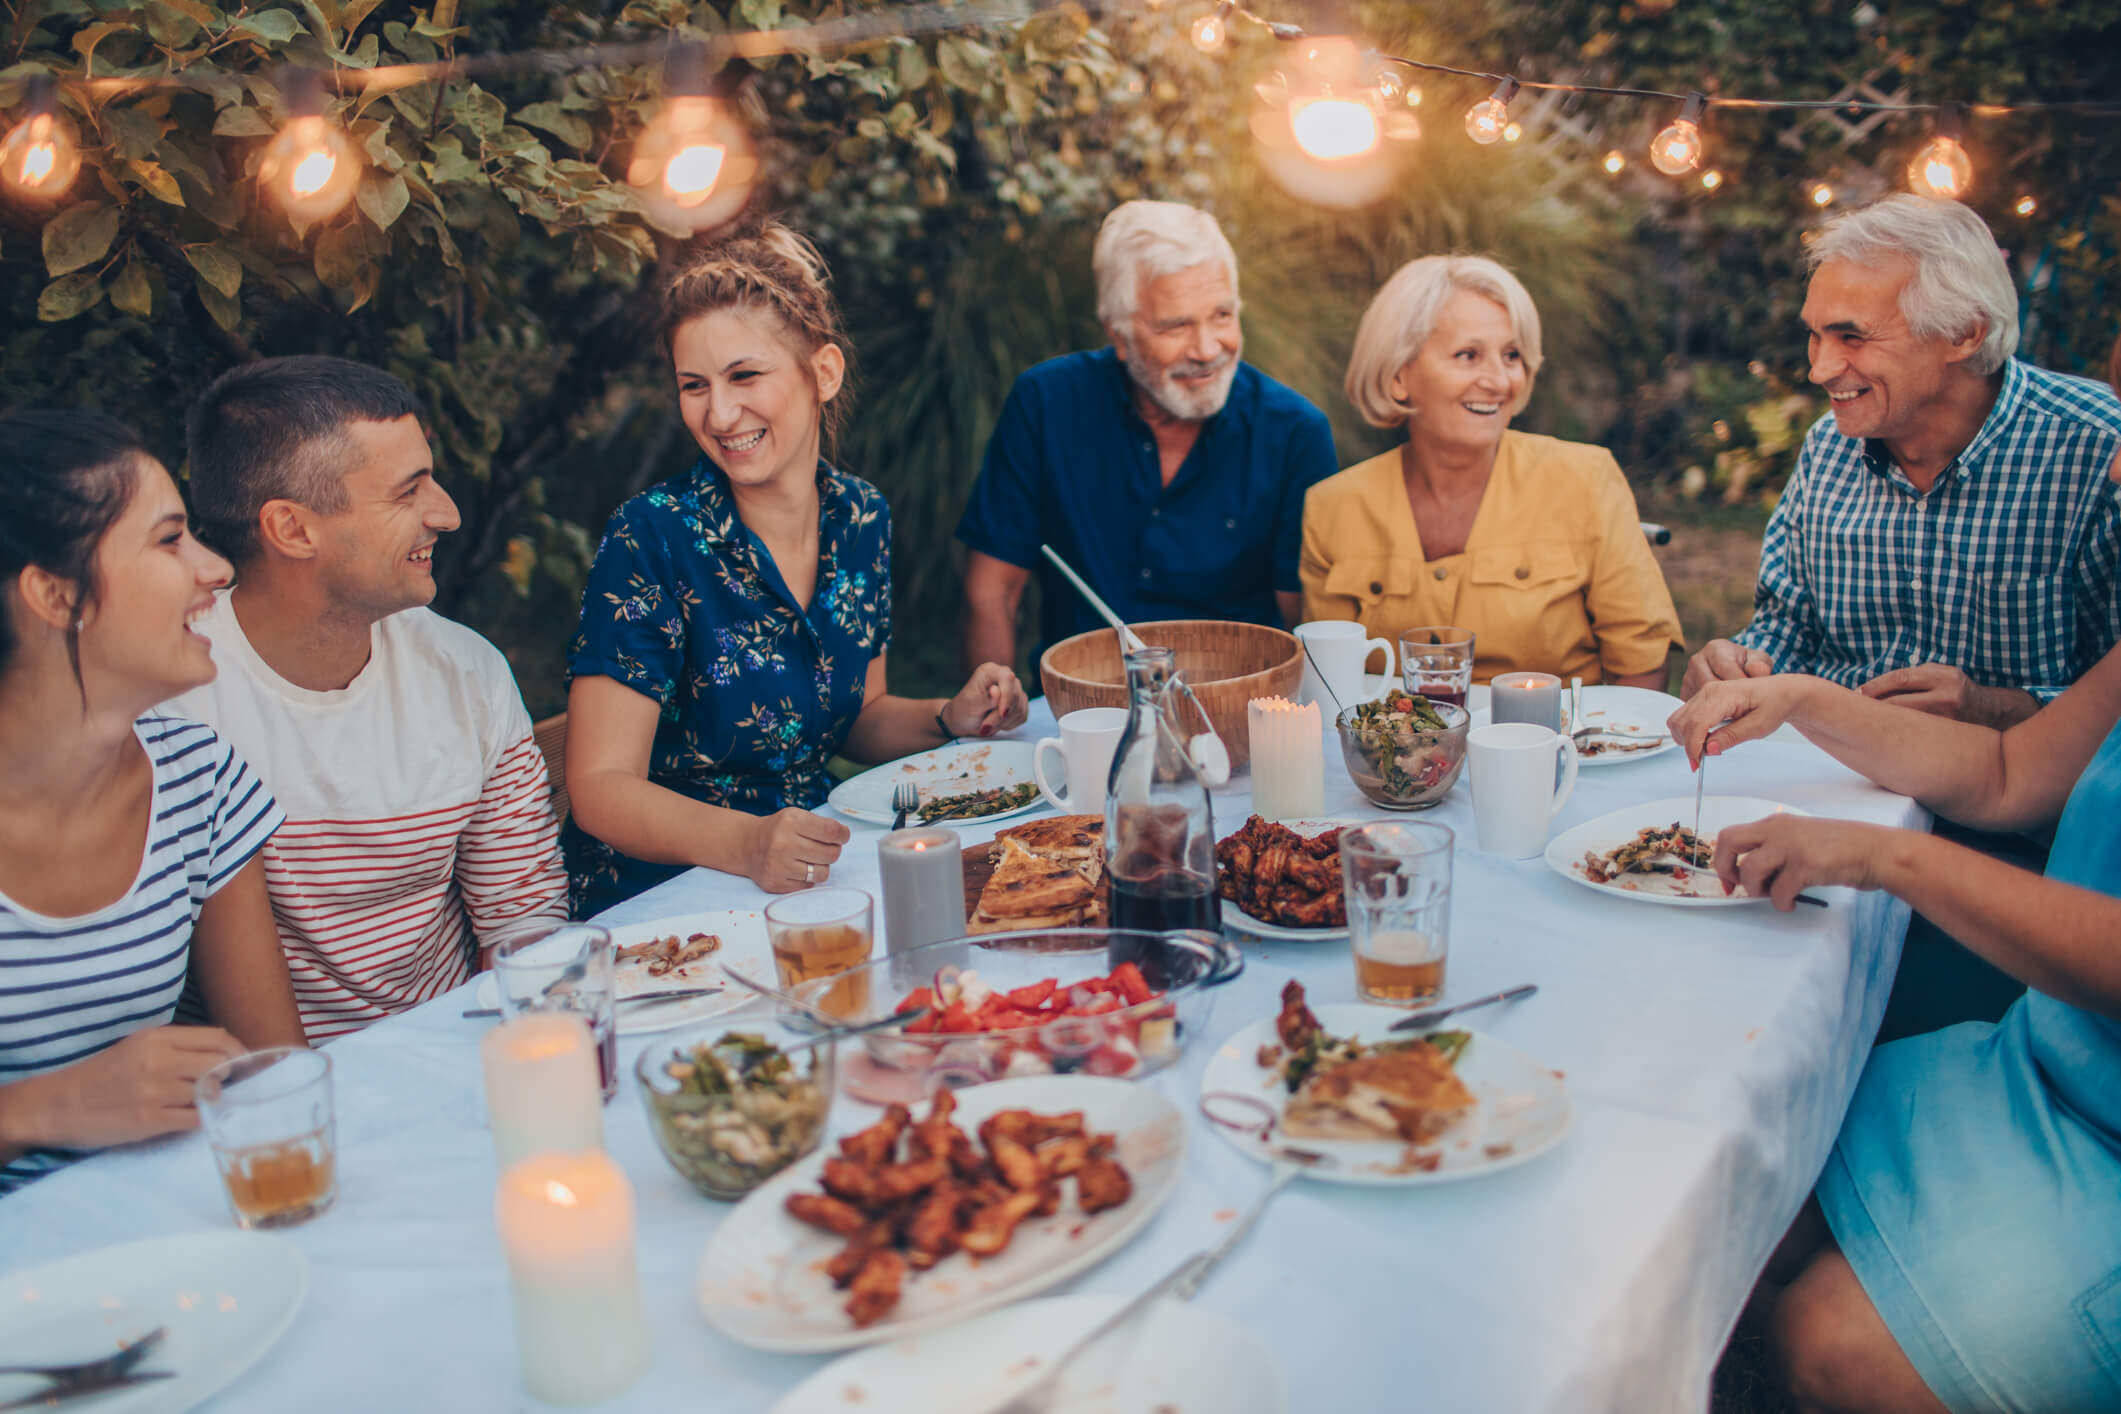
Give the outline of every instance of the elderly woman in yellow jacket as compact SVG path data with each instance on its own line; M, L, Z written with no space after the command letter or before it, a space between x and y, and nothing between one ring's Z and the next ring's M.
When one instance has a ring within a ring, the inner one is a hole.
M1430 256L1406 264L1380 289L1360 323L1344 386L1351 403L1371 425L1409 430L1401 447L1345 469L1310 489L1304 506L1301 575L1306 619L1354 620L1388 639L1416 626L1456 624L1476 634L1475 680L1522 668L1604 683L1663 688L1668 649L1681 638L1673 602L1641 531L1633 495L1613 456L1601 448L1510 430L1542 361L1539 315L1522 285L1503 266L1482 257Z

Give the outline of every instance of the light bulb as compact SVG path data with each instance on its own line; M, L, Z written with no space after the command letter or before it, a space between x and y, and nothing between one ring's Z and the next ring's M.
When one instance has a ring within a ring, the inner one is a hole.
M1191 39L1195 46L1204 52L1211 53L1219 49L1223 44L1227 35L1227 26L1219 11L1199 17L1191 26Z
M1404 102L1409 108L1420 106L1423 100L1423 91L1419 85L1410 83L1405 88Z
M2013 205L2013 209L2020 217L2028 217L2034 214L2038 208L2038 203L2032 195L2024 195Z
M1404 100L1406 85L1401 76L1395 71L1387 67L1379 70L1374 84L1379 98L1386 106L1398 104Z
M1972 182L1972 165L1961 144L1951 137L1941 135L1934 138L1919 151L1908 167L1909 188L1918 195L1956 199L1967 192Z
M350 202L358 182L361 164L348 138L338 126L320 113L299 114L291 118L268 146L259 165L259 181L288 213L306 224L329 218Z
M1809 198L1814 205L1823 208L1832 204L1835 198L1834 189L1826 183L1821 182L1813 185L1809 191Z
M740 211L749 199L759 168L746 131L725 102L706 94L706 79L693 68L674 73L667 80L665 105L634 147L626 178L644 210L657 225L676 234L690 234L722 224Z
M1518 90L1520 84L1513 78L1504 78L1488 98L1475 103L1466 113L1465 126L1468 136L1477 143L1487 146L1502 138L1510 122L1508 104Z
M1657 134L1650 147L1652 165L1667 176L1679 176L1697 167L1703 155L1704 146L1699 125L1706 111L1707 101L1705 95L1696 92L1688 97L1675 121Z
M1610 150L1604 157L1601 164L1604 170L1610 175L1617 175L1626 167L1626 157L1617 150Z
M1326 161L1343 161L1365 155L1378 147L1380 130L1376 114L1370 105L1350 99L1322 97L1292 105L1290 120L1291 133L1298 147L1309 156Z
M69 190L81 166L81 152L77 127L57 106L56 89L49 78L39 76L28 83L29 114L0 143L0 183L14 196L34 200L53 200Z
M1700 181L1703 188L1710 191L1716 190L1723 184L1724 178L1722 173L1715 169L1710 169L1701 175Z
M1522 125L1513 121L1506 125L1502 133L1502 140L1508 143L1515 143L1521 140L1524 131Z

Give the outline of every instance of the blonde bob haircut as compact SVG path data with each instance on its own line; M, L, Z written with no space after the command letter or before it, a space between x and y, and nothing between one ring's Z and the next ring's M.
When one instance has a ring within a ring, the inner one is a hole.
M1507 313L1528 375L1526 394L1543 361L1540 319L1535 305L1523 286L1503 265L1482 256L1423 256L1399 268L1376 294L1359 323L1344 382L1344 391L1351 405L1372 427L1387 428L1404 425L1412 409L1391 393L1391 382L1428 340L1445 305L1460 291L1474 292L1494 302Z

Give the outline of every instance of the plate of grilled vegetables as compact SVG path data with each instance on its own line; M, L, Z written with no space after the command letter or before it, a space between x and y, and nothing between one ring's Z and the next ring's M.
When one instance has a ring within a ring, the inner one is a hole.
M1743 892L1726 893L1714 868L1715 839L1722 830L1779 813L1804 816L1807 812L1764 798L1707 795L1700 801L1698 834L1695 830L1696 804L1692 797L1675 797L1630 807L1577 826L1551 839L1544 854L1549 867L1574 883L1647 903L1686 907L1731 907L1766 902Z
M880 765L840 783L828 794L828 803L842 814L864 822L893 825L896 815L894 799L897 786L909 782L916 787L919 805L907 818L907 824L950 824L1017 816L1043 804L1033 775L1033 744L1019 741L961 741Z

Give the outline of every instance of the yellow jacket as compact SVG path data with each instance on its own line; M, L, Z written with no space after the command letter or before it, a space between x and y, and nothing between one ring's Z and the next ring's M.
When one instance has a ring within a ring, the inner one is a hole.
M1425 557L1403 480L1399 448L1349 467L1309 489L1305 502L1300 569L1306 620L1355 620L1373 634L1394 640L1408 627L1455 624L1476 633L1475 681L1485 682L1501 671L1536 670L1595 683L1664 669L1669 646L1683 641L1670 593L1642 533L1632 492L1614 457L1602 448L1507 430L1463 552L1431 561Z

